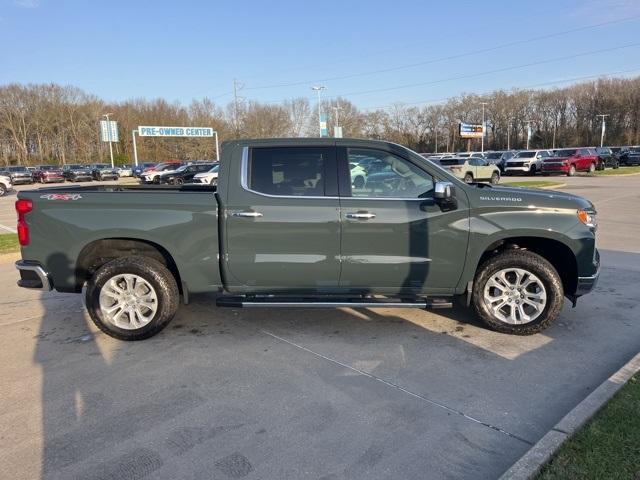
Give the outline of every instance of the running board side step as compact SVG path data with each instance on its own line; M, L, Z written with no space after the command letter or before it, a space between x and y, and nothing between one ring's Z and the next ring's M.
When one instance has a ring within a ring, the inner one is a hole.
M218 307L246 308L266 307L283 308L342 308L346 307L355 308L410 308L429 309L452 308L452 302L442 298L407 300L380 298L382 299L366 298L349 299L345 298L331 299L323 298L315 299L307 297L303 298L264 296L251 297L237 296L223 296L217 298L216 303Z

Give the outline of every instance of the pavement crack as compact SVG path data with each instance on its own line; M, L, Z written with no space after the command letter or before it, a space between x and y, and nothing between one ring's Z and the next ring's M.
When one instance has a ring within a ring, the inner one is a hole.
M264 334L330 362L369 378L379 382L387 386L400 391L408 395L421 400L433 406L443 409L448 412L462 417L468 420L493 430L531 446L535 443L487 422L480 420L461 411L429 398L425 396L407 389L399 385L354 367L341 362L274 334L266 330L259 330Z

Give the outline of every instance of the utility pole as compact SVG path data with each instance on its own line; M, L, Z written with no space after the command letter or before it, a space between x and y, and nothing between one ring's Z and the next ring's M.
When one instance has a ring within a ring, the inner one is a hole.
M481 102L482 108L482 131L481 148L481 152L484 152L484 147L485 129L486 131L485 122L485 106L489 103L485 102Z
M103 114L103 116L106 117L107 127L108 136L109 140L109 146L111 163L111 167L114 168L113 148L112 147L112 137L111 126L109 118L109 115L112 115L112 113Z
M510 150L510 135L511 125L510 120L508 120L507 129L507 150Z
M317 95L318 120L319 122L319 136L322 137L322 127L321 106L321 91L326 89L326 86L320 85L318 86L314 86L310 88L315 91L316 91Z
M235 135L238 139L240 135L239 116L239 101L242 99L238 97L238 90L240 90L245 86L239 82L234 77L233 82L234 106L234 119Z
M603 147L605 132L605 117L607 117L610 115L608 114L598 114L597 117L602 117L601 136L600 148L601 147Z

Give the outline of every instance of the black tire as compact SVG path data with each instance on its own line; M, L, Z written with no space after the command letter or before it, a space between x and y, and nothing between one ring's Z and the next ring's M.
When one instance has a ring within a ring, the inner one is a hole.
M543 330L556 320L563 306L564 296L562 282L556 269L545 259L539 255L525 250L509 250L487 259L477 270L473 285L472 298L474 308L477 314L486 326L498 332L516 335L529 335L537 333ZM494 315L484 301L484 288L486 283L495 273L507 268L520 268L532 273L538 277L545 288L547 295L547 303L539 316L529 323L519 324L512 324L504 322Z
M88 282L86 290L86 305L91 318L97 327L109 336L120 340L133 341L146 339L155 335L164 329L173 318L177 310L179 302L179 291L174 276L163 264L156 260L148 257L137 257L129 256L115 259L100 267ZM141 328L131 330L118 327L105 318L100 307L100 293L106 282L114 276L128 273L134 274L142 278L154 287L157 297L157 310L151 321Z
M534 176L536 175L537 169L536 165L531 165L529 172L529 175Z
M494 172L491 177L490 179L490 183L496 185L494 184L498 184L500 180L500 176L498 172Z
M612 167L614 169L618 169L620 166L619 162L615 162Z
M6 194L7 190L5 186L5 185L0 183L0 197L4 196Z
M576 169L575 165L571 165L568 172L567 171L567 176L571 177L576 175Z
M174 185L183 185L184 183L184 179L180 177L176 178L175 178L173 182Z
M473 183L474 179L472 174L471 173L467 173L466 175L465 173L464 179L463 179L465 183Z
M595 163L591 163L589 167L588 173L591 174L592 174L596 171L596 167L597 168Z

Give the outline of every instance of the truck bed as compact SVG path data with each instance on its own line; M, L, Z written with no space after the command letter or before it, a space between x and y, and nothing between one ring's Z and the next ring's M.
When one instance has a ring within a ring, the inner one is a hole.
M33 210L27 217L31 240L28 246L22 248L23 260L40 263L51 273L54 288L61 291L78 291L83 287L77 272L88 267L77 262L89 248L97 249L105 258L109 256L109 239L130 239L148 244L170 256L179 273L182 285L192 292L215 290L221 284L218 260L218 205L215 186L203 185L163 186L147 185L93 185L52 187L19 192L19 198L32 200Z

